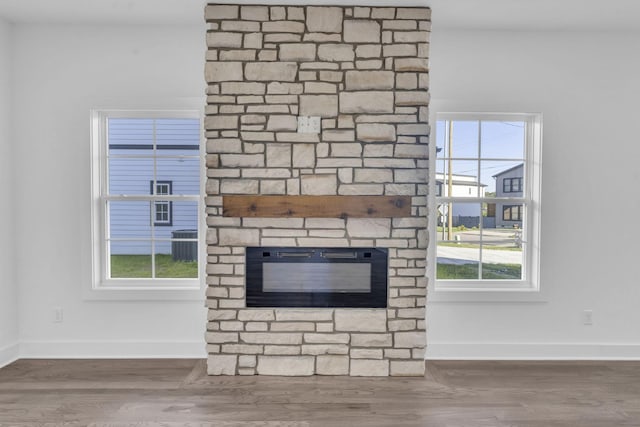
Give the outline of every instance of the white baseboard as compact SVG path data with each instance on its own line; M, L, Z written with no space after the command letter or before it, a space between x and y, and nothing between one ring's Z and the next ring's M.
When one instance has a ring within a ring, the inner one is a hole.
M430 360L640 360L640 344L584 343L569 344L549 343L524 343L520 344L504 343L441 343L427 342L427 349L425 359Z
M20 350L20 346L18 342L16 342L0 348L0 368L1 368L10 364L17 360L19 357Z
M106 359L131 358L206 358L206 345L204 341L187 341L183 342L165 341L21 341L19 358L67 358L71 359L88 358Z

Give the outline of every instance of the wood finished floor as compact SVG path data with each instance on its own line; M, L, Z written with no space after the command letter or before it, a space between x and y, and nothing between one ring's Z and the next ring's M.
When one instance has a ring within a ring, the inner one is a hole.
M640 362L428 362L426 378L272 377L210 377L206 375L205 361L195 360L20 360L0 370L0 426L91 426L96 427L145 426L192 426L196 427L283 426L297 427L326 426L366 426L493 427L513 426L534 427L595 427L640 426Z

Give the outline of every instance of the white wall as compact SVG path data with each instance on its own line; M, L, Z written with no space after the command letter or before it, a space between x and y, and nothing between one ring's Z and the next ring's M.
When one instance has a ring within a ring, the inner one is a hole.
M0 367L17 357L18 347L18 290L14 272L13 219L14 206L13 202L14 188L13 181L11 127L11 74L12 46L13 31L12 26L0 18L0 194L2 194L2 201L0 205Z
M204 26L123 26L37 25L19 24L15 34L15 129L14 158L17 208L15 219L18 281L20 289L21 356L86 356L205 356L203 336L206 322L204 301L164 302L83 301L83 289L91 279L90 233L90 163L89 112L92 107L115 108L121 107L170 108L204 104ZM54 307L62 307L65 320L61 323L52 323Z
M636 268L640 260L640 226L637 219L640 208L640 140L637 133L640 110L640 56L634 53L640 44L640 33L550 32L546 33L467 31L436 31L431 40L431 75L432 111L543 112L543 154L541 286L546 296L545 303L461 303L431 302L428 306L428 358L466 358L539 357L543 358L640 357L640 282ZM593 310L594 325L582 325L582 311Z

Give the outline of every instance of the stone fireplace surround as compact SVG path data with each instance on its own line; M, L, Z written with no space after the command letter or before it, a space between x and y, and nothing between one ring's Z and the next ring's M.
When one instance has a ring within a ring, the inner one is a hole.
M208 373L212 375L286 375L419 376L424 374L427 222L428 72L428 45L431 11L427 8L306 6L209 5L205 12L208 27L205 75L208 84L205 126L207 141L207 329ZM249 246L385 247L389 252L389 293L387 309L312 308L245 308L245 248ZM274 218L222 216L224 195L410 195L412 216L392 218ZM297 133L297 116L321 116L321 133Z

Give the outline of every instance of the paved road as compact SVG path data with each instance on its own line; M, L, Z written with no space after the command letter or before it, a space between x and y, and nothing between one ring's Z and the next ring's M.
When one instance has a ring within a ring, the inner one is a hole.
M438 246L438 253L437 262L447 264L461 264L474 263L479 261L479 250L471 248L461 248L445 246ZM510 251L486 249L482 250L483 258L483 262L488 263L522 264L522 252L516 251Z

